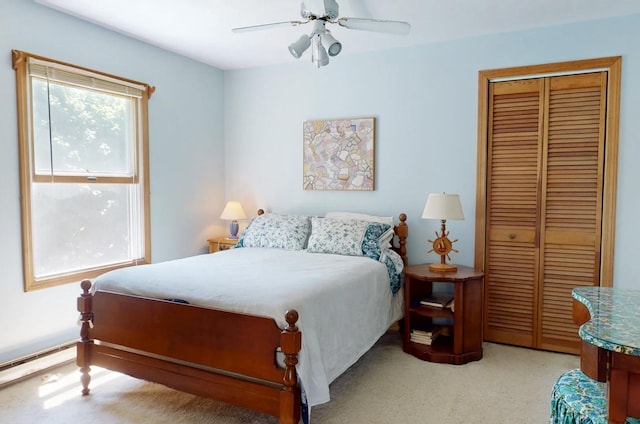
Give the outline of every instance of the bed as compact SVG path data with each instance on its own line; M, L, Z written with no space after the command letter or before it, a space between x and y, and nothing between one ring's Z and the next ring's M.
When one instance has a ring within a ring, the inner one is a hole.
M82 293L78 299L81 329L77 349L77 363L80 368L83 395L89 395L91 366L98 366L197 395L215 399L278 417L282 424L309 420L310 407L329 401L329 384L364 354L393 323L402 317L402 266L407 262L406 243L408 232L405 214L400 214L396 225L390 217L331 212L323 217L266 213L260 212L241 235L237 247L221 252L117 270L102 275L93 282L86 280L81 282Z

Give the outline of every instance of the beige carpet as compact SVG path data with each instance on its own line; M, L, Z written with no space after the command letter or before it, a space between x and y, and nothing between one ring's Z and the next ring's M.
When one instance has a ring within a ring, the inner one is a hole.
M405 423L448 424L460 423L489 424L521 424L548 423L550 392L557 377L565 370L579 367L578 356L539 351L489 343L485 343L483 360L459 366L424 362L402 352L400 336L391 330L364 356L331 385L331 402L312 409L312 424L337 423ZM276 419L243 409L196 397L101 369L94 369L91 396L81 397L77 371L74 365L67 365L54 371L8 387L0 391L0 423L61 424L88 422L95 424L130 423L165 423L169 424L214 423L218 424L277 423Z

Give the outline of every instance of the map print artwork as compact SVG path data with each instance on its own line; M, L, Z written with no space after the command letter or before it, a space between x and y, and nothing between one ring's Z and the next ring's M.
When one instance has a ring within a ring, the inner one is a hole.
M359 118L357 119L342 119L306 121L303 126L303 161L304 165L303 178L303 186L305 190L333 190L374 191L374 172L375 118Z

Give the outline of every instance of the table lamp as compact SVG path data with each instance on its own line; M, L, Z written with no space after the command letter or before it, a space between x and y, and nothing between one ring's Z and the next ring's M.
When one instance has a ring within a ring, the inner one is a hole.
M422 216L425 219L437 219L441 220L441 233L436 232L436 240L427 240L434 246L427 253L434 252L440 255L441 259L440 263L430 264L429 269L433 272L456 272L458 268L454 265L446 263L447 257L450 261L449 252L453 251L457 253L459 251L452 248L452 243L459 241L456 239L452 241L448 239L449 232L447 231L445 226L446 220L464 220L462 209L458 194L432 194L428 195L427 201Z
M246 218L246 216L241 205L238 201L229 201L222 212L220 219L227 220L231 220L230 229L230 239L238 239L238 234L239 226L237 220Z

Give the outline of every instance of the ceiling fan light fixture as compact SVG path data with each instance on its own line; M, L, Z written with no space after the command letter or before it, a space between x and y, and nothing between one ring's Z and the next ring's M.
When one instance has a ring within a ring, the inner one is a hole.
M296 58L300 58L304 52L308 49L311 43L310 37L306 35L302 35L298 40L291 44L288 48L292 56Z
M334 57L342 52L342 44L334 38L327 28L327 24L337 25L344 28L357 30L396 34L409 34L411 27L410 23L403 21L381 20L362 18L339 17L339 8L337 0L313 0L313 10L319 9L324 5L324 13L315 13L305 5L304 0L301 4L300 13L304 21L289 21L277 22L241 27L231 29L236 33L286 26L297 26L305 24L312 24L313 30L307 35L303 35L287 47L294 58L299 59L305 51L311 47L311 62L319 68L328 65L330 56Z
M318 67L325 66L329 64L329 57L327 53L327 52L321 43L318 43L317 48L317 56L315 59Z
M329 56L337 56L341 51L342 47L341 43L332 36L328 30L321 35L321 40L322 44L327 50Z

